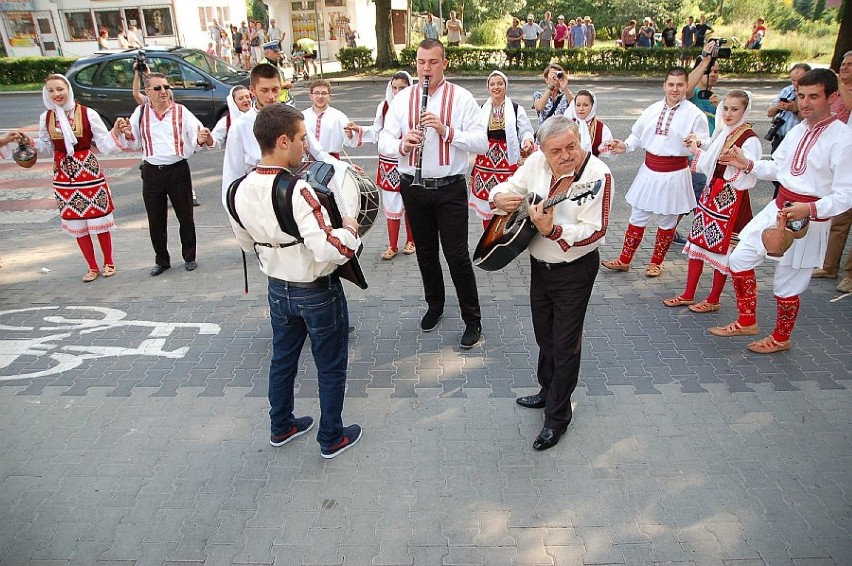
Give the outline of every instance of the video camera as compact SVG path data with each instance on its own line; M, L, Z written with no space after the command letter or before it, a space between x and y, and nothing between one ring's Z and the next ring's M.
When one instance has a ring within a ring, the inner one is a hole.
M698 99L707 100L711 98L713 94L709 87L710 87L709 77L712 71L712 69L717 59L727 59L731 57L731 47L721 47L729 41L724 38L712 38L706 41L708 42L714 42L714 46L711 52L709 52L710 62L705 72L707 79L707 89L700 90L697 94Z
M765 140L772 142L777 135L780 127L785 124L785 119L777 115L773 120L769 129L767 133L764 137ZM781 98L780 101L788 103L793 101L795 99L791 97L792 98Z
M146 57L144 52L140 51L133 57L133 70L141 74L146 74L149 70L149 66L148 66Z

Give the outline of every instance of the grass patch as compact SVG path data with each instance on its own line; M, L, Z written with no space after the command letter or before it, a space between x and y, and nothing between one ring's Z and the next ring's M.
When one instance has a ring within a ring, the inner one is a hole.
M41 91L44 83L24 83L22 84L0 85L0 92L32 91L34 92Z

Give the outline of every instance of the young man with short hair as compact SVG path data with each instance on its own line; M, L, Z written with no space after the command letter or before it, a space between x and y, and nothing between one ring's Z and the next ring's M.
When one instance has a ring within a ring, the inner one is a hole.
M312 106L303 110L306 128L326 151L338 160L344 145L351 147L359 147L363 140L363 131L358 127L352 129L353 124L345 114L339 110L330 106L332 91L330 81L319 79L312 82L309 90Z

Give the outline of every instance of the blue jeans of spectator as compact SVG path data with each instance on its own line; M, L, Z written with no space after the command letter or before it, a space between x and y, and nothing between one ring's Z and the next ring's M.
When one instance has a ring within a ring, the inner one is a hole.
M707 177L705 174L698 172L691 172L692 182L692 186L696 199L696 201L700 200L700 197L707 183Z
M310 337L311 349L316 367L321 415L317 437L321 448L329 448L341 439L343 428L342 416L348 359L348 307L341 283L338 278L332 278L328 288L299 288L282 281L270 279L268 285L268 298L273 336L268 395L270 405L271 435L283 434L294 425L294 386L301 352L306 338Z

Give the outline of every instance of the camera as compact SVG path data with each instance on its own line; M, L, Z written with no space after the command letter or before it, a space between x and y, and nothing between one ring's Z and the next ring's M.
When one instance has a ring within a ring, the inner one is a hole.
M145 54L140 51L133 58L133 71L143 74L147 73L149 70Z
M778 130L785 122L784 118L779 117L775 117L772 122L770 127L767 133L764 137L764 139L771 142L777 135Z
M727 47L721 47L729 41L724 38L712 38L707 42L711 41L715 42L715 46L712 52L708 53L712 59L727 59L731 57L731 48Z
M564 71L557 71L555 75L556 79L561 80L565 77L565 75Z
M707 89L703 90L699 90L697 94L697 98L701 100L709 100L712 96L714 91Z

